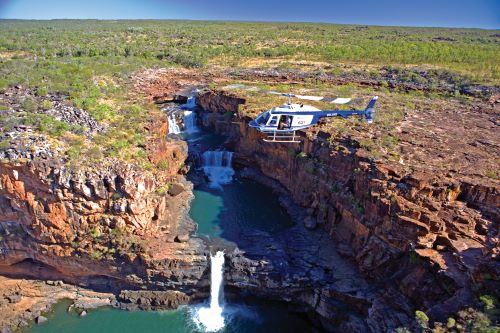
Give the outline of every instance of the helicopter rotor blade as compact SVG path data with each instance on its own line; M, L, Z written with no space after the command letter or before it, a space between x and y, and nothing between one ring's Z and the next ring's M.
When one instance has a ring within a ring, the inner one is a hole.
M344 98L338 97L329 102L331 103L338 104L346 104L351 103L352 99L350 98Z
M318 101L330 103L335 104L353 104L358 103L364 100L360 98L345 98L336 96L334 97L329 97L309 95L301 95L290 93L286 93L275 91L271 91L254 86L250 86L245 84L241 84L235 83L236 84L231 84L224 87L225 89L234 90L242 90L254 92L265 93L281 96L287 97L291 97L305 100Z
M295 95L294 97L301 99L308 100L317 101L321 101L325 99L326 98L322 96L318 96L300 95Z
M270 94L283 96L288 97L297 97L297 95L290 93L281 93L283 92L269 91L263 90L261 91L266 92Z

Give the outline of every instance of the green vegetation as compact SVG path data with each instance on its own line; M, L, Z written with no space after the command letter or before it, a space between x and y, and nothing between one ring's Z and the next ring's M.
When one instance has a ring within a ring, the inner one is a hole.
M409 93L390 88L388 83L377 88L359 87L353 84L334 85L307 78L303 84L294 84L293 90L329 95L363 97L376 93L381 96L379 107L385 111L376 114L376 129L380 134L355 140L374 157L385 155L399 161L397 148L399 141L395 125L405 117L405 113L415 109L421 99L441 97L438 88L443 82L458 87L466 83L499 84L500 45L497 30L384 27L298 23L273 23L181 21L126 21L68 20L40 21L0 20L0 91L15 84L34 89L36 95L19 101L24 112L11 119L1 116L0 125L4 132L21 123L34 125L37 130L59 139L72 165L87 165L105 157L113 157L133 162L148 170L165 165L152 165L147 158L145 143L150 134L145 128L148 121L157 110L140 96L132 94L131 75L144 69L157 67L222 68L263 68L296 69L307 72L355 77L361 74L374 79L393 77L400 82L426 85L430 91ZM67 95L67 102L85 110L107 129L90 139L84 135L85 128L69 125L39 113L53 107L47 98L52 92ZM337 136L348 137L353 130L366 131L366 126L356 118L344 120L337 119L320 124L319 129L332 134L330 144ZM263 109L284 102L280 97L247 91L241 94L248 100L242 111L244 115L253 116ZM289 84L260 84L261 88L289 92ZM461 100L465 98L457 91L449 97ZM487 176L496 179L497 173L490 172ZM6 111L7 106L0 106L0 112ZM233 114L226 113L228 120Z
M298 157L303 159L308 157L308 156L304 151L303 153L302 151L298 153L297 156Z
M415 313L415 318L419 325L424 329L429 327L429 320L428 316L422 311L418 310Z
M499 177L497 172L495 171L487 171L485 175L490 178L493 179L498 179Z
M96 225L90 229L89 239L75 239L71 242L71 246L79 253L85 252L93 258L97 260L112 259L117 256L127 256L140 254L143 255L147 255L147 244L139 236L130 234L125 230L117 226L112 228L102 225Z
M166 184L158 187L156 191L158 193L156 194L162 195L166 194L170 188L171 184L169 183Z
M28 113L25 117L23 122L24 124L33 126L41 132L49 134L55 137L59 137L67 131L71 129L70 125L65 122L60 121L49 115L32 113Z
M228 66L275 65L283 67L292 67L304 61L310 64L327 63L322 69L332 72L339 71L345 64L356 63L383 65L387 64L398 65L426 64L452 71L450 76L460 73L469 74L474 80L499 80L499 52L498 33L492 30L385 27L297 23L275 23L179 21L82 21L62 20L41 22L1 20L0 51L12 59L25 61L34 58L50 60L59 59L65 62L74 59L76 64L83 64L90 59L96 60L109 59L109 64L150 64L175 65L185 67L198 67L222 63ZM51 67L50 63L40 62L39 67ZM408 75L407 80L418 80L417 76Z
M36 95L39 96L46 96L48 93L48 91L46 87L38 87L36 91Z
M163 171L168 170L169 165L167 160L160 160L157 164L158 169L159 169Z
M47 110L52 108L53 107L53 103L49 100L44 100L41 105L42 109Z
M486 310L491 310L495 308L495 300L492 296L488 295L482 295L481 297L480 295L480 300Z

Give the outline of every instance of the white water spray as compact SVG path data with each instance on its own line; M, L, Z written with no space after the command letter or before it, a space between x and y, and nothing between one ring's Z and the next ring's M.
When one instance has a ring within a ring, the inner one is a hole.
M213 257L211 254L211 283L210 306L199 308L195 314L194 319L195 323L206 331L209 332L215 332L221 330L225 325L225 321L222 314L223 310L219 300L223 298L223 282L224 260L224 252L218 251Z
M169 134L178 134L180 133L180 129L177 123L177 122L174 111L173 113L172 111L168 116L168 126Z
M203 162L203 169L208 178L210 183L209 186L213 188L220 188L221 185L230 183L234 174L234 171L232 167L232 160L233 152L223 151L207 151L202 154Z

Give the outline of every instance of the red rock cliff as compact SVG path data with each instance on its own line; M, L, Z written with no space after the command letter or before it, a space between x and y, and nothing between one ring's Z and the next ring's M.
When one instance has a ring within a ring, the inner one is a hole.
M336 241L339 252L353 259L364 274L387 285L392 284L419 309L424 309L436 318L445 319L448 314L471 302L471 285L481 280L493 292L498 289L499 267L496 263L498 248L496 247L500 201L498 184L458 175L437 174L430 172L407 172L396 162L372 160L353 139L332 139L328 133L319 133L313 138L305 136L299 145L262 142L262 134L247 126L248 119L237 119L230 123L221 114L234 111L242 100L228 96L220 98L218 93L206 93L199 97L198 103L209 112L202 117L204 125L232 138L237 162L258 168L266 175L277 180L288 189L296 202L309 211L309 216L304 222L309 228L320 227Z

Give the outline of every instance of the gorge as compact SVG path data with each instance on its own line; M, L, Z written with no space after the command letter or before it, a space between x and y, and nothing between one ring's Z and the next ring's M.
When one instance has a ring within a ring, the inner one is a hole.
M33 277L59 281L106 293L101 304L128 309L162 309L207 300L210 287L210 251L225 249L224 288L227 300L254 299L278 301L287 304L284 317L290 309L302 313L295 326L306 320L320 330L350 332L387 332L400 328L419 329L414 317L416 310L425 310L432 320L443 321L462 308L474 304L470 280L481 281L493 291L498 283L485 275L498 276L498 267L492 258L495 251L494 238L498 216L498 191L491 185L418 172L407 174L396 165L373 162L354 141L336 141L325 133L301 133L302 143L297 146L264 143L258 133L247 126L248 119L238 116L241 98L222 91L205 90L199 93L196 112L180 109L152 126L162 136L181 135L199 126L204 131L183 140L170 136L170 140L151 143L152 154L169 160L162 173L152 175L119 163L100 166L95 172L69 170L57 164L57 156L50 156L44 151L30 153L27 163L5 163L1 164L2 184L1 205L5 220L22 222L4 224L6 233L24 236L3 238L1 274L14 277ZM141 248L140 238L147 239L149 253L123 251L117 259L109 250L91 245L85 233L96 239L109 232L114 238L109 240L119 249L124 241L119 232L121 226L133 229L138 238L129 248ZM75 252L72 243L77 241L87 251ZM76 219L80 225L70 227Z

